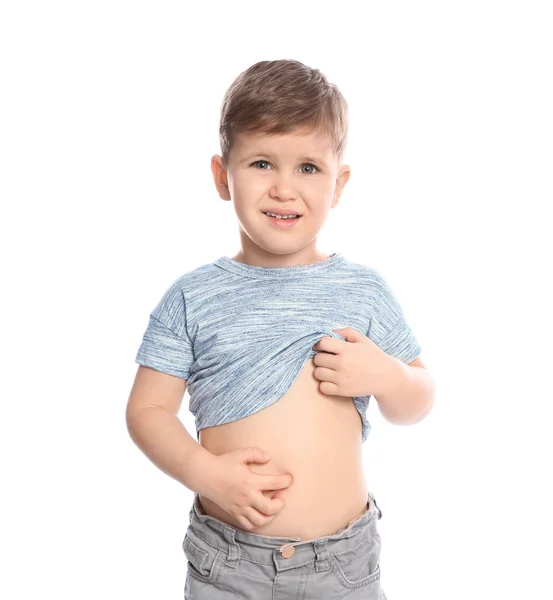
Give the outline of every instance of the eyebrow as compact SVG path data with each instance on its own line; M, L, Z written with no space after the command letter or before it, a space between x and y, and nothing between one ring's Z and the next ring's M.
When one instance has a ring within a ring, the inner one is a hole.
M268 158L272 160L276 157L270 153L261 151L251 154L240 161L240 164L251 160L255 157L259 156L263 156ZM326 164L322 158L318 158L305 156L299 158L300 161L305 161L317 163L322 164Z

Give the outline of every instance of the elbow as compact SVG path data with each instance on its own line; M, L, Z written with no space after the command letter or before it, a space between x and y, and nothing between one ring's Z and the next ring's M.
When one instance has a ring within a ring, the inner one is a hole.
M418 405L417 409L409 412L399 412L392 415L381 410L381 413L388 422L395 425L413 425L418 423L425 419L433 408L435 397L433 393L422 406Z
M428 397L427 401L424 405L423 409L418 412L417 414L412 417L408 424L416 424L424 420L431 412L434 405L435 397L435 392L432 388L432 394Z
M139 425L141 421L138 409L132 408L128 406L125 412L125 422L127 430L132 440L136 443L138 430L139 430Z

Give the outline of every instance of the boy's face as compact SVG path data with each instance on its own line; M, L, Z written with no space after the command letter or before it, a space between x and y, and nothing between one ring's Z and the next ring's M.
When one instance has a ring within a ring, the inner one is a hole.
M315 249L316 236L326 220L330 209L336 206L342 191L350 176L349 165L339 166L329 138L315 132L297 131L292 133L269 136L265 134L243 132L236 134L234 146L229 155L227 169L223 166L221 156L212 156L211 167L218 193L223 200L232 200L239 222L243 256L249 262L269 262L276 255L287 255L287 264L313 261L319 259L319 252ZM291 228L285 229L277 226L264 212L275 208L291 210L301 215Z

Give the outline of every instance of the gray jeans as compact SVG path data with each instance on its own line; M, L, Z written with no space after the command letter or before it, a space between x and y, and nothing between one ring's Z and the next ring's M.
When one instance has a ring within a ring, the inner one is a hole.
M187 566L184 594L185 600L219 600L230 599L253 600L327 600L342 599L386 600L380 581L380 558L381 542L377 522L383 515L373 495L369 490L366 510L333 534L301 542L299 538L264 536L233 527L205 513L196 493L190 513L190 521L183 543Z

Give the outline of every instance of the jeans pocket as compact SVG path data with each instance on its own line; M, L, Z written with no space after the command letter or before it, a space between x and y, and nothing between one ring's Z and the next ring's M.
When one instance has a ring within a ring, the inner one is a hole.
M187 566L188 574L192 577L203 582L215 583L217 576L220 556L222 551L210 545L190 529L186 533L182 546L187 562Z
M360 544L354 548L350 548L343 552L331 554L331 561L334 573L341 584L345 587L350 589L360 587L367 586L373 583L379 586L380 574L380 551L381 545L379 532L373 531L370 538L365 540Z

